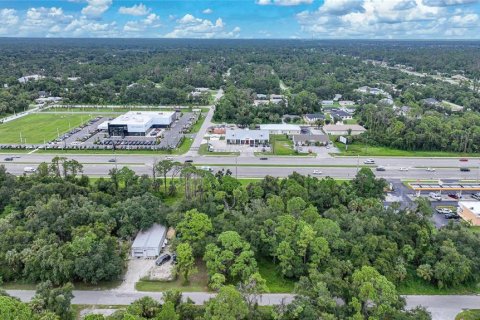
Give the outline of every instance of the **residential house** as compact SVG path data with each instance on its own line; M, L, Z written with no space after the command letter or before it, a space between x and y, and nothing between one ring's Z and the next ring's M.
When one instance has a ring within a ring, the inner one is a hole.
M354 106L355 104L355 102L354 101L346 100L341 100L343 101L339 101L339 103L341 107Z
M325 115L320 113L316 113L312 114L305 114L303 118L305 122L311 124L315 123L320 120L325 120Z
M333 109L329 111L329 112L332 118L337 118L343 120L349 120L353 118L353 117L352 113L345 111L347 110L341 109Z
M432 106L439 106L440 104L440 103L437 99L433 98L429 98L421 100L427 105Z
M332 100L325 100L321 101L321 104L324 106L332 106L334 105L334 101Z
M162 247L165 241L167 230L165 226L158 224L153 224L149 229L140 231L137 235L132 245L131 252L132 257L137 258L153 259L157 257L160 253Z

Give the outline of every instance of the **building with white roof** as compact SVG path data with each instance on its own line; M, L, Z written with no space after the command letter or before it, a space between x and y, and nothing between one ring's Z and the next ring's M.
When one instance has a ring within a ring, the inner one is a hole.
M167 230L165 226L158 224L154 224L149 229L140 231L137 235L132 245L131 252L132 257L137 258L153 259L157 257L160 253L162 247L165 241Z
M239 144L244 145L257 146L263 144L269 144L269 131L265 130L259 130L237 129L227 129L226 132L226 137L225 137L227 144L234 144L238 145Z
M464 220L471 223L474 226L480 226L480 202L476 201L459 201L458 204L457 214Z
M152 128L162 128L169 127L175 119L175 112L136 111L130 111L120 116L109 122L108 127L108 131L111 136L145 136L147 131Z
M290 135L295 134L299 134L301 133L301 129L299 125L289 124L264 124L260 125L260 130L265 130L269 132L269 134L285 134Z
M358 135L364 132L366 132L366 130L363 126L356 124L348 125L328 124L330 125L325 125L323 128L325 133L329 135Z

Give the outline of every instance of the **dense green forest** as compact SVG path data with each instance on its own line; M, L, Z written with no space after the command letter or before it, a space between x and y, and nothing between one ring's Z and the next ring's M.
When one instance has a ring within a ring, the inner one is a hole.
M158 222L175 227L180 236L172 243L178 254L177 274L187 282L195 266L193 260L199 257L206 262L210 288L228 296L217 303L236 299L246 304L233 319L272 319L272 313L263 314L243 299L244 290L266 291L268 286L258 269L258 261L269 261L282 277L296 282L297 299L279 311L278 319L365 319L371 317L381 319L429 319L422 310L405 312L403 299L397 293L396 287L410 280L443 288L474 285L479 282L480 258L476 253L480 244L480 237L462 224L451 224L438 231L430 220L432 210L427 200L418 200L415 209L401 210L395 205L385 209L382 202L386 181L376 178L369 168L362 168L353 181L340 183L330 178L320 179L295 173L285 179L268 177L245 186L227 172L211 173L194 167L165 160L155 164L155 180L147 176L138 176L128 168L110 171L110 179L99 178L93 181L80 174L83 166L75 161L56 157L50 164L41 164L37 174L15 178L0 167L0 273L4 281L22 281L42 283L51 291L76 282L94 283L118 279L123 271L130 242L138 231ZM218 312L229 308L212 302L205 306L205 319L218 319ZM170 168L177 179L171 179ZM194 319L186 316L179 319ZM339 299L345 303L335 303Z

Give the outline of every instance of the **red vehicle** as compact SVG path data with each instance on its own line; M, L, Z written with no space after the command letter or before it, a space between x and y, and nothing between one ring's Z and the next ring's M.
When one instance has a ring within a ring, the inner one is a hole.
M468 162L468 159L466 158L460 158L459 161L464 162Z

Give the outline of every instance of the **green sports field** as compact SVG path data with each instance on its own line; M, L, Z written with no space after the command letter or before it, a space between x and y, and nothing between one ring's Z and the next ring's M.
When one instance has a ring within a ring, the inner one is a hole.
M62 134L82 124L82 120L86 123L91 117L85 114L46 114L38 113L25 116L16 120L2 124L0 124L0 143L5 144L20 144L20 134L25 144L37 144L52 140L57 137L57 132Z

